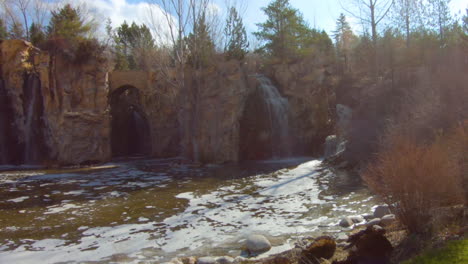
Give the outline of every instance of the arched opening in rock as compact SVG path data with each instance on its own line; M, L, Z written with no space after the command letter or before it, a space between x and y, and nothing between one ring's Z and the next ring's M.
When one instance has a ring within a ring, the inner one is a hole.
M290 156L291 152L289 133L289 107L287 99L281 96L277 88L273 85L269 79L260 75L257 78L259 84L254 92L248 98L245 106L243 115L240 121L240 137L239 156L240 160L255 160L277 158L282 158Z
M142 109L139 90L132 86L127 85L118 88L110 96L110 102L112 122L111 143L112 153L114 157L145 156L150 155L151 151L151 142L149 125L145 114Z

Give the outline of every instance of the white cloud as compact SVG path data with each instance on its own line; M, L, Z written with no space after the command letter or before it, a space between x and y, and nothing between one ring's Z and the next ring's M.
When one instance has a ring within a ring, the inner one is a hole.
M68 2L74 5L79 5L80 3L84 3L86 7L100 25L101 34L105 34L104 29L107 19L111 19L111 24L113 28L118 28L125 20L129 25L134 22L138 25L147 25L151 30L155 38L160 42L168 43L170 39L170 28L165 13L160 6L146 2L142 2L134 3L127 0L88 0L74 1L64 0L61 2ZM170 21L175 24L175 19L171 16L169 16Z

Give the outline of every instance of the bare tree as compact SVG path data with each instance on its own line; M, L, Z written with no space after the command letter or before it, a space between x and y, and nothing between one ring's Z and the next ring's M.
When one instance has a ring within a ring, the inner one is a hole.
M377 46L378 32L377 28L378 26L388 14L392 7L395 0L347 0L352 2L354 8L346 8L342 5L343 9L352 16L361 21L362 25L367 25L371 28L372 48L370 56L373 63L372 68L372 74L376 79L379 67L377 52Z
M23 38L23 33L19 34L19 31L22 31L24 34L23 25L21 22L17 12L13 1L11 0L5 0L0 3L2 7L6 25L7 28L10 32L13 38Z
M369 25L371 29L371 35L374 46L375 47L377 43L377 35L378 37L377 28L378 26L387 15L393 5L394 0L349 0L353 3L353 8L347 8L342 5L342 8L348 13L365 24Z
M411 31L417 21L420 21L420 16L423 4L421 0L394 0L393 10L395 22L397 24L402 28L405 33L406 41L406 46L409 47L410 45L410 37Z
M43 28L47 25L45 24L50 16L50 12L52 7L52 3L48 3L43 0L33 0L32 7L31 16L33 21L31 21L42 28Z
M182 154L196 161L199 160L198 132L199 128L200 97L201 75L194 66L192 77L193 81L190 87L186 86L186 77L187 61L189 54L187 39L189 33L195 32L201 18L206 19L207 10L210 0L153 0L154 5L150 7L150 24L157 35L159 35L160 46L164 46L167 53L160 52L159 55L169 57L160 61L159 69L159 73L162 74L166 81L174 87L174 95L178 92L182 95L178 99L183 101L180 104L179 122L181 123L182 147ZM199 46L198 34L192 34L190 52L196 55L203 47ZM193 55L192 61L192 65L199 65L199 58ZM161 10L166 22L159 21L157 16ZM183 108L189 105L192 107L188 110Z

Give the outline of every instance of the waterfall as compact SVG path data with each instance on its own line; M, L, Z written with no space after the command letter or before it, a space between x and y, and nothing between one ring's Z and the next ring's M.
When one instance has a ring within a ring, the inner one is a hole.
M40 83L39 79L35 76L27 76L26 79L24 89L24 100L23 104L24 114L24 163L28 164L36 162L40 160L39 153L39 149L38 134L40 133L41 111L41 100L39 92L40 88Z
M134 146L130 146L132 149L133 154L141 155L145 155L147 151L146 150L147 146L144 144L149 144L149 142L145 142L145 133L147 124L143 118L140 113L139 113L134 109L132 109L131 118L132 122L131 123L130 129L132 130L130 133L131 137L135 137L132 140L131 144Z
M256 77L260 84L259 87L262 97L263 102L268 110L268 117L270 125L272 157L275 158L285 157L291 155L291 147L289 133L289 104L287 99L281 96L277 88L272 83L270 79L262 75L257 75Z

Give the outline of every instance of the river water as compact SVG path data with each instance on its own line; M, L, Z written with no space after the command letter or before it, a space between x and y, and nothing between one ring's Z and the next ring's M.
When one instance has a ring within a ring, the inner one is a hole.
M321 161L308 158L295 158L282 160L250 162L232 165L196 167L182 164L178 159L152 160L137 160L116 162L103 167L73 170L49 171L14 171L0 173L0 263L29 263L86 262L91 261L137 263L147 261L163 262L177 256L237 256L241 254L243 239L250 234L264 234L273 244L272 253L290 249L298 237L321 235L325 233L337 234L343 231L337 224L342 216L369 213L376 202L356 178L344 172L334 171L324 166Z

